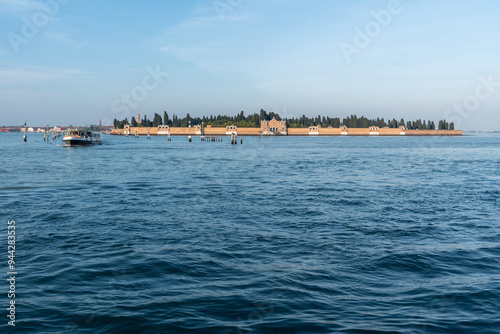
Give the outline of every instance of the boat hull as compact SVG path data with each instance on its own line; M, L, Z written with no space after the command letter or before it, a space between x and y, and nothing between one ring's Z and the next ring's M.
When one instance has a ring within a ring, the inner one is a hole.
M68 146L85 146L98 145L102 143L99 141L84 140L75 138L69 138L65 137L64 139L63 137L63 142Z

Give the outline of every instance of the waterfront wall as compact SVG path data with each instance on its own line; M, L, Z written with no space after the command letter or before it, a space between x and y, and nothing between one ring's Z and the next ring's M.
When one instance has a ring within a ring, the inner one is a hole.
M406 130L390 128L373 129L367 128L351 128L347 129L337 128L287 128L288 136L463 136L463 130ZM194 127L171 127L169 130L171 136L199 136L200 132ZM128 135L135 135L136 133L141 136L149 134L153 136L158 135L158 128L137 127L131 127ZM224 136L228 135L226 127L207 127L204 130L206 136ZM259 136L261 128L237 128L237 132L238 136ZM113 135L121 135L126 134L124 129L115 129L111 131Z
M406 135L411 136L461 136L463 135L463 131L461 130L406 130Z
M287 131L289 136L309 136L309 129L307 128L288 128Z
M195 136L201 134L193 127L170 127L169 130L171 136L186 136L190 135ZM158 135L158 128L150 127L131 127L129 131L129 135L135 135L136 133L140 136L144 136L148 134L154 136ZM228 130L224 127L215 127L211 128L204 128L204 134L207 136L224 136L228 135ZM240 136L258 136L260 133L260 128L238 128L236 133ZM113 135L121 135L125 134L125 129L115 129L111 131ZM162 135L166 135L164 132Z

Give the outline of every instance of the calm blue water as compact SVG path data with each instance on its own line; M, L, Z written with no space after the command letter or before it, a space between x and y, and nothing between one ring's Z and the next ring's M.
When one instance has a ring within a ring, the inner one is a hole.
M224 143L201 143L197 137L190 145L185 137L142 139L106 136L102 146L87 148L65 148L60 141L45 143L42 135L32 134L24 144L20 134L0 134L0 187L2 251L1 272L7 273L7 219L16 219L17 310L15 331L21 333L331 333L500 333L500 136L469 136L457 138L244 138L244 145L231 146L226 138ZM7 295L2 293L0 331L7 332ZM1 290L8 291L8 283L3 279Z

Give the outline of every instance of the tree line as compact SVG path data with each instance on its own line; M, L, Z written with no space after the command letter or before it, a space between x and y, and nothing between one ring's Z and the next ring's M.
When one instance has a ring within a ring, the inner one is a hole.
M245 116L244 111L234 116L220 115L215 116L191 117L189 113L183 119L174 114L170 117L166 111L163 114L163 118L160 114L155 113L152 122L146 115L139 121L132 117L130 121L126 118L121 121L114 119L114 127L121 130L126 125L133 127L156 127L160 125L167 125L171 127L183 127L199 125L218 127L224 127L235 124L238 127L250 127L259 128L262 121L268 121L274 118L279 121L285 120L288 128L307 128L310 126L320 126L324 128L332 127L337 128L344 126L351 128L368 128L374 126L381 128L387 127L394 128L404 127L411 130L454 130L454 122L449 123L445 120L440 120L437 127L433 120L421 120L409 121L392 119L387 121L383 118L369 119L363 116L359 117L352 115L344 118L320 116L312 117L303 116L296 118L290 118L282 119L279 114L261 109L259 113L255 113Z

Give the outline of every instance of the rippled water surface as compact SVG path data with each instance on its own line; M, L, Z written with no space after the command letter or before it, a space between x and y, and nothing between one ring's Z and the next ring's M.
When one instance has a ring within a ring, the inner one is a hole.
M7 234L7 219L16 219L17 310L16 333L165 333L188 332L219 333L500 333L500 136L467 136L456 138L353 138L243 138L243 145L231 146L226 137L223 143L201 142L196 137L190 145L186 137L141 139L103 136L104 145L88 148L65 148L60 141L45 143L42 135L32 134L24 144L20 134L0 134L0 192L2 236ZM7 324L8 297L3 293L0 332L12 330ZM7 273L7 244L4 236L2 268ZM5 279L1 291L9 290Z

